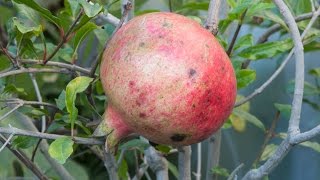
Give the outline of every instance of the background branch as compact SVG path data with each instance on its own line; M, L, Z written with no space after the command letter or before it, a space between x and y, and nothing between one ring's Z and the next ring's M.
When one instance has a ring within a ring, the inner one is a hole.
M208 12L208 16L206 22L205 28L209 30L212 34L216 35L218 32L219 14L219 12L221 4L221 0L210 0Z
M55 140L56 139L63 137L70 137L72 136L59 135L55 134L41 133L40 132L24 130L13 127L7 127L9 128L4 127L0 127L0 133L8 134L12 134L26 136L34 137L38 138ZM104 142L100 140L93 138L87 138L77 137L73 137L74 142L80 144L89 144L91 145L104 144Z
M292 143L290 143L290 139L296 135L300 133L299 127L301 107L302 103L303 88L304 82L304 57L302 40L299 32L298 27L289 9L285 3L281 0L273 0L279 9L289 27L294 43L295 47L296 65L296 70L295 77L296 75L295 84L294 96L293 98L291 115L289 121L288 134L287 138L281 143L274 154L272 154L270 158L261 166L257 169L251 170L245 175L243 179L259 179L270 173L281 161L286 155L292 147Z
M40 170L33 162L28 159L27 155L22 152L22 151L14 149L11 147L10 143L5 146L21 161L21 162L36 175L39 179L44 180L48 180L49 178L44 175ZM0 135L0 143L1 141L4 145L5 142L9 142L8 140L11 138L6 139Z
M35 68L23 68L25 69L14 70L5 72L0 74L0 78L1 78L14 75L26 73L58 73L69 74L70 72L69 70L65 69L53 69L43 68L39 69Z
M191 146L183 146L178 148L179 153L178 154L178 163L179 175L179 179L184 180L191 180Z

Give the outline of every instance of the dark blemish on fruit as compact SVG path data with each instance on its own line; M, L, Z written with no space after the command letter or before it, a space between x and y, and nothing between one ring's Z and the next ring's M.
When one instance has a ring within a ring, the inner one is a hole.
M170 27L168 28L172 27L172 24L165 21L162 25L164 27Z
M131 87L135 86L135 82L133 81L129 81L129 87Z
M189 72L188 75L189 73L189 78L193 77L196 73L196 69L195 71L192 67L190 70L189 68Z
M144 41L143 43L142 41L140 44L139 42L139 47L144 47L145 45Z
M208 48L209 48L209 45L207 44L204 45Z
M192 108L195 108L197 106L194 104L192 104Z
M188 135L182 134L175 134L169 138L171 139L171 140L175 142L180 142L184 140L187 136Z
M162 39L164 37L161 35L159 35L158 38Z
M139 113L139 117L141 118L145 118L146 116L146 114L144 113Z

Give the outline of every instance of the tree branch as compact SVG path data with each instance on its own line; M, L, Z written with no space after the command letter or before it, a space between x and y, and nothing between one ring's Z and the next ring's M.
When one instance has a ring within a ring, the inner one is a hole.
M29 75L30 77L35 90L36 95L39 103L42 103L42 98L38 84L34 74L33 73L29 73ZM45 132L46 128L46 118L44 114L41 118L41 132ZM42 105L40 105L40 109L44 110L44 106Z
M74 64L68 64L59 62L55 62L51 61L52 62L47 62L45 65L46 66L53 66L67 69L71 71L77 71L86 75L88 75L90 74L90 70L89 70L85 68L83 68ZM23 64L25 64L44 65L43 62L42 62L38 60L24 59L23 59L19 61Z
M0 74L0 78L1 78L14 75L26 73L58 73L69 74L70 72L69 70L65 69L54 69L44 68L40 69L34 68L23 68L25 69L20 69L16 70L8 71Z
M219 14L220 7L221 3L221 0L210 0L208 12L208 15L205 27L207 29L213 34L216 35L218 32Z
M151 168L153 172L155 172L157 180L169 180L168 171L168 167L167 160L160 155L155 149L154 147L150 146L144 152L147 165Z
M79 21L83 14L83 10L82 7L78 15L74 21L71 25L66 34L63 34L63 36L60 42L54 50L52 54L43 61L43 64L45 64L52 59L55 55L60 49L68 40L70 38L69 36L72 32L78 21Z
M108 23L112 24L113 26L117 26L119 24L120 20L116 17L113 15L109 13L105 14L101 13L95 18L95 23L100 26L105 24Z
M227 180L236 180L237 178L236 179L237 175L237 172L245 165L243 163L241 164L233 170L233 171L230 175Z
M7 127L0 127L0 133L8 134L12 134L26 136L34 137L38 138L55 140L56 139L63 137L69 137L69 136L53 134L43 133L32 131L24 130L13 127L5 128ZM96 145L100 144L104 144L104 142L98 139L92 138L73 137L74 142L80 144Z
M21 162L36 175L39 179L44 180L46 180L50 178L46 177L34 163L28 159L27 155L22 152L22 151L14 149L11 147L10 143L5 146L21 161ZM4 143L3 144L9 140L10 138L7 139L7 140L1 136L0 137L0 142Z
M178 150L179 151L178 158L178 163L179 175L179 179L187 180L191 180L191 146L185 146L183 147L179 147Z
M299 125L300 119L300 115L302 102L304 79L304 59L302 39L299 32L298 27L289 9L285 3L281 0L274 0L289 27L294 43L295 47L296 65L296 70L295 77L296 75L295 84L294 96L293 98L291 115L289 121L288 134L287 138L281 143L274 154L261 166L257 169L251 170L245 175L244 179L259 179L270 173L281 161L289 151L292 147L290 140L295 136L300 133Z

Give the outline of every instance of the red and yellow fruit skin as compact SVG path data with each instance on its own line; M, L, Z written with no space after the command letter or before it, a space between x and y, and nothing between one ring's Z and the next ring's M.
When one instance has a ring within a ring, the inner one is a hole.
M187 145L199 142L207 138L221 127L232 111L236 96L236 81L232 64L223 49L213 35L194 21L186 17L171 13L162 12L147 14L134 18L118 30L110 41L104 53L100 71L101 80L108 99L108 108L114 109L118 114L116 121L106 117L107 125L114 129L114 133L122 136L110 137L110 139L120 139L132 132L137 133L156 143L177 146ZM121 123L128 128L118 128Z

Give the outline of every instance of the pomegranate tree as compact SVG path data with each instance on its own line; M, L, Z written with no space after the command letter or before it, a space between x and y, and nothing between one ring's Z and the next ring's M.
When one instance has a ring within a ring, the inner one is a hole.
M137 133L156 143L177 146L187 145L199 142L205 139L221 127L232 111L236 95L236 80L232 65L228 57L214 36L195 21L186 17L171 13L162 12L158 13L151 13L136 17L120 28L110 41L104 53L100 71L101 80L108 99L108 104L104 116L104 129L110 133L107 138L108 145L113 146L131 133Z

